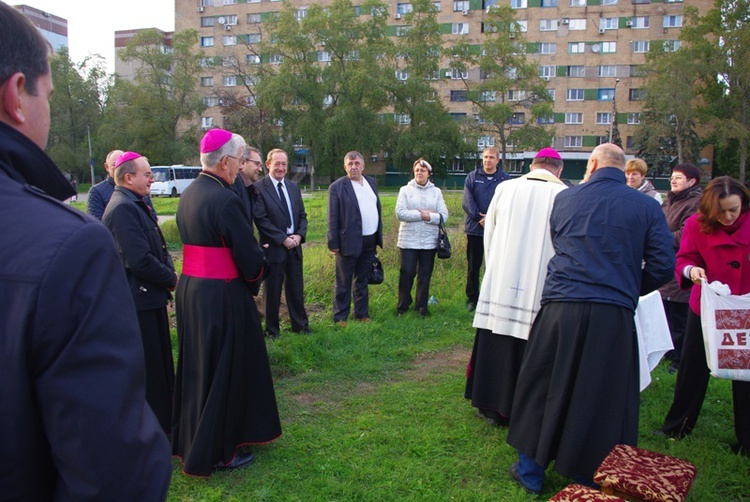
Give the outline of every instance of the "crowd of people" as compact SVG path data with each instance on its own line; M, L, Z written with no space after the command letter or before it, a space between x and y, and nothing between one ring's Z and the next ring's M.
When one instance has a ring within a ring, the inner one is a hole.
M136 151L112 150L104 162L109 177L90 189L88 216L60 202L74 195L70 184L44 151L49 133L49 98L53 91L46 42L23 15L0 1L0 39L4 48L0 69L0 196L6 203L0 227L9 244L0 248L0 317L4 322L1 372L5 402L0 419L10 434L1 447L3 499L164 500L170 483L172 455L181 459L184 474L206 477L216 470L240 469L254 462L253 445L272 442L282 434L265 339L280 337L279 303L284 289L292 332L310 333L302 276L307 217L299 186L288 178L288 153L277 148L267 153L265 178L261 153L237 134L221 129L208 130L199 143L201 173L179 199L176 221L183 247L183 269L178 278L149 195L153 177L148 159ZM518 451L518 461L509 467L511 477L530 493L541 493L547 467L587 485L594 470L614 445L637 443L639 403L638 349L633 317L640 295L661 291L675 350L671 361L677 376L674 399L659 434L680 439L695 429L709 379L700 324L701 281L722 281L736 296L750 292L750 191L731 177L716 178L701 191L699 169L690 163L675 166L665 202L645 177L647 165L613 144L602 144L591 152L583 182L571 188L562 180L563 161L556 149L544 148L533 158L530 173L513 180L501 169L497 149L485 149L481 166L467 176L463 196L467 242L466 302L476 333L464 393L483 420L508 428L507 442ZM345 175L329 185L327 247L336 258L332 311L335 325L370 321L368 279L378 247L383 247L382 209L375 179L366 174L363 154L352 150L343 157ZM412 166L413 178L399 191L396 207L400 261L396 315L429 315L429 290L438 241L438 228L450 217L440 189L431 181L432 165L421 157ZM750 382L732 382L737 453L750 452ZM167 304L174 298L179 345L176 373L172 357ZM264 283L264 327L254 301Z

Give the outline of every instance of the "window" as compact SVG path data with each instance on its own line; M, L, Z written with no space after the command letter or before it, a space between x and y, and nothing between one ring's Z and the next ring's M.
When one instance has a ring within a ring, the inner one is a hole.
M601 65L599 68L599 77L617 77L617 66L613 65Z
M464 79L462 80L468 79L468 71L466 70L461 71L461 70L454 68L450 70L450 73L451 79L458 80Z
M597 112L596 117L596 124L599 125L607 125L611 124L612 120L612 113L608 112Z
M467 23L453 23L452 26L452 34L457 35L464 35L469 33L469 24Z
M565 112L565 124L583 124L583 112Z
M411 123L411 117L407 114L396 114L394 118L395 118L396 122L401 125L407 125Z
M258 24L262 23L261 14L257 13L253 14L247 14L247 21L246 19L247 24Z
M627 124L632 125L637 125L641 123L641 113L628 113L627 118Z
M511 8L516 9L523 9L527 8L527 0L511 0Z
M513 113L511 118L510 119L510 123L516 125L521 125L525 123L525 113L521 112L517 113Z
M615 53L616 51L617 42L611 41L613 42L602 42L601 47L601 53L604 54L611 53Z
M355 50L354 51L350 51L346 54L344 56L344 60L349 61L354 61L359 60L359 52Z
M610 30L614 30L618 29L619 18L615 17L610 17L608 18L601 18L599 26L600 29Z
M227 76L223 77L223 86L228 87L232 87L237 85L237 77L235 76Z
M526 91L522 90L512 90L508 91L507 99L510 101L520 101L526 99Z
M412 12L413 11L413 7L411 3L398 3L396 12L400 14L407 14Z
M203 102L206 107L210 107L217 106L219 103L219 98L213 96L203 97Z
M202 17L201 20L201 27L210 27L214 26L215 21L215 17Z
M320 62L330 62L331 60L331 53L327 51L318 51L317 56L317 60Z
M254 75L246 75L244 79L244 82L246 86L252 86L256 85L256 80L257 82L258 77Z
M426 101L431 102L436 102L439 97L438 92L435 90L428 90L426 96Z
M636 144L633 136L627 136L626 139L626 149L631 150L636 148Z
M213 77L201 77L200 81L200 85L203 87L212 87L213 85Z
M569 30L574 31L581 31L586 30L586 26L587 24L586 19L570 19L568 23Z
M569 148L578 148L582 147L582 136L565 136L564 141L564 147Z
M453 159L451 165L449 169L449 172L460 172L458 173L464 172L464 168L462 163L460 159Z
M249 44L253 44L262 42L261 41L261 36L260 32L255 34L247 34L246 37L246 42Z
M567 69L567 76L570 77L584 77L585 75L585 67L583 66L568 66Z
M223 5L233 5L237 4L237 0L223 0Z
M595 145L598 146L609 142L609 140L608 136L596 136L595 139Z
M441 4L438 0L437 2L432 2L431 5L431 10L434 12L440 12L441 10Z
M479 95L479 101L482 102L495 102L496 100L496 91L482 91Z
M246 63L249 64L260 64L261 60L260 56L255 54L250 54L246 56Z
M450 117L456 122L463 122L466 118L467 114L465 113L450 113Z
M260 0L247 0L247 3L259 3L262 1Z
M665 15L663 18L663 28L679 27L683 26L682 25L682 15Z
M396 70L395 73L395 78L400 81L404 81L408 80L409 75L407 71L400 70Z
M213 36L209 36L207 37L201 37L201 47L210 47L214 46L214 38Z
M470 2L468 1L454 1L453 4L453 11L456 12L461 12L465 10L469 10L469 6Z
M649 41L645 41L641 40L642 41L633 41L632 44L632 49L633 53L645 53L649 51L650 43Z
M541 116L537 118L537 124L544 125L554 124L554 116L555 115L551 114L549 115Z
M631 18L632 29L646 29L650 27L650 20L649 16L639 16Z
M553 103L556 99L556 90L554 89L546 89L548 95Z
M280 54L271 54L269 58L269 63L274 64L279 64L283 62L284 58L284 56Z
M463 102L467 101L467 94L465 90L454 90L450 91L450 101L453 102Z
M540 19L540 31L556 31L558 28L558 19Z
M492 136L479 136L477 140L477 147L480 148L491 147L495 145L495 138Z
M572 7L584 7L587 5L586 0L569 0L569 5Z
M543 79L548 80L556 76L556 66L552 65L540 65L539 68L539 77Z
M645 99L645 89L630 89L629 92L629 100L632 101L636 101Z
M528 21L526 20L516 20L514 26L513 23L510 27L510 31L514 33L517 32L525 33L528 29Z
M411 30L411 26L397 26L396 29L396 33L395 33L397 37L401 37L408 36Z
M558 0L541 0L541 7L544 8L557 7L558 5Z
M253 95L249 95L244 98L244 100L246 105L250 106L254 106L257 104L256 101L256 97Z
M238 16L236 15L227 15L229 16L224 16L225 18L225 24L227 25L231 25L233 26L238 24Z
M213 118L211 117L201 117L201 128L204 129L209 129L213 127Z
M648 76L648 72L644 65L630 65L630 76L633 77L646 77Z
M601 0L601 5L615 5L617 4L617 0Z
M584 101L584 89L567 89L566 97L566 101Z
M631 0L632 2L632 4L650 4L650 0Z
M585 50L585 42L570 42L568 45L568 52L572 54L583 54Z
M682 43L678 40L666 40L664 41L663 42L663 48L664 52L673 52L677 51L680 47Z
M439 80L440 78L440 71L438 70L435 70L428 72L425 78L427 80Z
M230 46L237 45L237 37L233 35L226 35L222 37L222 42L224 46Z
M556 44L554 43L541 43L540 42L539 47L540 54L555 54L556 52Z
M598 90L598 100L606 101L610 101L614 99L615 92L615 88L602 88Z
M306 17L307 13L307 9L305 8L301 8L303 9L297 9L294 14L294 18L298 21L302 20Z

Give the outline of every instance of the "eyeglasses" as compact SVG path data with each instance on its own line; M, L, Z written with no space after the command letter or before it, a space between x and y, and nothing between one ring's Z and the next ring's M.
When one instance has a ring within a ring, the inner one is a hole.
M233 159L237 160L240 164L241 165L245 165L249 160L248 158L242 157L241 158L230 155L225 155L225 157L233 158Z
M260 161L248 159L246 159L246 163L249 163L254 165L258 167L262 167L263 165L264 164Z

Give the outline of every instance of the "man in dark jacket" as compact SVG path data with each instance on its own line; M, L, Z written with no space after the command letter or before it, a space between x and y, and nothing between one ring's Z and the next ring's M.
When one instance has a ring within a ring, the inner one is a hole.
M487 210L497 187L500 183L509 179L509 175L500 169L498 169L499 157L498 151L493 147L485 149L482 156L482 166L471 172L467 175L463 192L462 207L466 214L465 225L465 232L467 236L467 281L466 285L467 305L468 312L473 312L476 308L479 295L480 279L480 269L482 265L484 253L484 223Z
M334 322L340 326L346 326L351 307L352 283L354 283L354 317L363 323L369 321L368 275L371 269L377 246L382 247L382 228L381 207L375 180L363 174L365 166L363 154L353 151L346 154L344 160L344 168L347 174L330 185L327 218L328 229L327 234L328 249L336 255L336 267L333 312Z
M0 339L0 427L4 432L0 448L0 498L7 500L165 500L172 469L168 442L145 399L144 359L133 301L110 232L91 217L59 202L73 195L72 187L44 151L50 124L49 100L53 89L48 61L49 46L35 27L17 10L0 1L0 115L0 198L4 205L0 218Z
M114 150L109 152L105 160L104 165L107 176L104 180L90 188L88 195L87 208L87 212L101 221L105 209L115 189L114 172L114 165L118 158L123 154L123 150Z
M112 233L116 241L137 310L146 363L146 398L166 434L171 435L171 420L174 385L174 366L167 311L166 306L176 285L177 279L173 264L157 221L144 199L149 193L153 177L150 166L146 158L134 152L124 152L114 164L116 188L105 210L102 221Z

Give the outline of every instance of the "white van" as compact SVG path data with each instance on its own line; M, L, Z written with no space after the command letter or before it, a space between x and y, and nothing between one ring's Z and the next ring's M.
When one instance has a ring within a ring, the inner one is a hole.
M203 168L194 166L175 165L171 166L152 166L151 170L154 177L154 181L151 186L150 191L151 196L165 196L176 197L180 195L200 173Z

